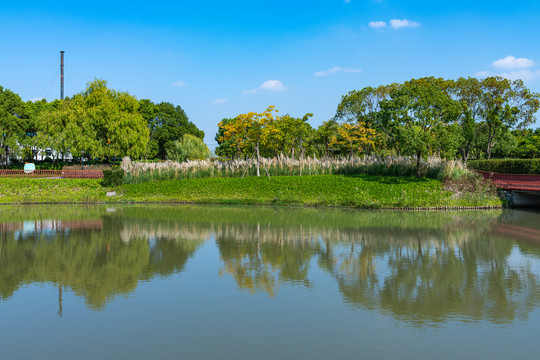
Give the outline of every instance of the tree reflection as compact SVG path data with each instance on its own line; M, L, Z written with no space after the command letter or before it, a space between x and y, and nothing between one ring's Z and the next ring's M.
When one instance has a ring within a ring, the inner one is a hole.
M515 243L486 236L496 224L496 219L482 223L462 221L450 223L438 229L391 229L372 227L361 229L327 229L277 228L269 226L263 230L260 225L228 225L221 228L216 239L223 263L223 273L232 275L241 289L274 295L282 283L314 284L309 275L313 257L316 256L318 266L334 278L345 301L355 307L361 307L391 315L397 319L421 325L438 323L453 318L472 321L487 320L500 323L526 318L532 308L538 304L540 297L537 274L532 271L529 263L513 264L509 261Z
M103 229L94 230L69 228L65 229L59 228L53 231L29 232L23 237L15 238L15 232L2 231L0 241L0 300L10 297L22 283L45 282L56 284L59 288L59 299L61 299L61 289L68 287L76 294L84 298L87 305L95 309L99 309L116 296L129 293L134 290L140 280L146 280L158 275L167 275L182 271L187 261L202 243L203 239L198 240L177 238L148 238L143 236L121 237L124 226L123 218L114 216L103 216ZM95 223L95 219L88 220Z
M220 274L231 274L235 279L239 288L254 292L263 291L271 296L275 295L277 287L283 282L288 283L300 284L310 286L308 275L311 258L316 254L318 247L317 242L312 241L304 242L302 232L295 234L281 228L269 227L261 230L261 225L251 226L240 226L233 224L224 225L216 235L216 242L220 251L223 268Z
M516 243L503 235L517 226L520 232L535 233L527 224L535 219L519 213L503 214L492 212L451 213L357 212L312 209L178 206L174 207L133 206L113 210L100 207L67 211L59 220L49 221L51 210L41 207L35 212L12 211L0 210L0 299L8 299L21 284L36 282L53 283L58 289L59 312L64 290L69 289L84 299L90 308L99 309L116 296L132 292L140 281L183 271L187 262L204 241L213 237L220 255L222 277L232 277L241 290L275 296L282 285L316 288L320 276L329 276L337 285L340 296L351 306L373 310L416 325L435 324L454 318L469 321L487 320L502 323L526 318L540 300L538 277L522 254L537 260L540 256L539 246L533 241Z

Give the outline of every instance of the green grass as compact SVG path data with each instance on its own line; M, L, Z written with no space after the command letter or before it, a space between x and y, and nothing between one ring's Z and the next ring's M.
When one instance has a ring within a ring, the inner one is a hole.
M158 181L138 184L125 184L118 189L123 195L124 200L166 202L170 201L202 203L249 204L274 204L324 206L337 206L362 208L411 207L472 206L483 206L500 205L500 201L495 195L483 194L465 194L459 197L443 189L443 183L437 180L424 178L363 175L321 175L317 176L282 176L269 179L264 177L234 178L214 178Z
M229 178L213 178L159 181L136 184L125 184L115 188L105 188L100 185L100 180L86 179L0 179L0 203L89 203L112 202L172 202L234 204L259 204L331 206L362 208L472 206L484 206L501 205L500 201L495 195L484 193L475 194L467 193L457 196L451 192L444 190L442 181L424 178L363 175L320 175L318 176L277 176L270 179L265 177ZM117 191L117 196L109 198L105 196L107 190Z
M91 203L103 202L107 199L105 195L107 190L100 185L100 180L90 179L20 179L0 178L0 203L4 204L23 203Z

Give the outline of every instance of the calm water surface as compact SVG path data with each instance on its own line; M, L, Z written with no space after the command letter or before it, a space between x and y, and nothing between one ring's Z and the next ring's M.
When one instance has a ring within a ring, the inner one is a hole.
M537 359L540 328L540 212L505 211L461 212L390 212L258 207L170 206L49 206L0 206L0 359L414 359Z

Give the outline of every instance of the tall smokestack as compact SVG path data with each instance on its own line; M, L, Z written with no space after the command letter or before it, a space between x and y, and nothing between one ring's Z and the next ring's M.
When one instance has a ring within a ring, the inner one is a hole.
M61 65L60 88L60 99L64 100L64 51L60 51L61 59Z

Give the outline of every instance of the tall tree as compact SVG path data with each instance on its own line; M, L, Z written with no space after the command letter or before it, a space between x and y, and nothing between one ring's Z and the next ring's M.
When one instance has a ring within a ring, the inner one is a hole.
M240 148L244 148L251 145L255 151L256 159L256 168L257 176L260 176L260 170L261 146L267 145L273 134L280 131L275 126L275 114L277 111L274 106L269 106L264 112L260 113L251 112L239 115L232 121L228 123L220 122L219 126L225 128L221 140L222 141L232 140L235 147Z
M271 155L276 155L280 152L283 152L289 156L295 158L295 153L303 157L305 153L306 142L312 137L313 130L311 126L308 122L309 118L314 114L308 113L301 118L297 118L287 115L276 117L275 126L277 131L273 132L273 138L267 143L267 148L271 153Z
M441 132L444 128L446 137L450 134L447 127L456 121L460 113L460 104L451 98L443 87L442 79L428 78L421 78L406 82L401 86L392 90L388 100L384 100L381 104L383 114L384 127L391 130L395 142L399 147L402 153L416 156L417 170L417 176L420 176L420 158L430 155L439 150L445 145Z
M130 156L136 159L145 153L149 131L142 117L138 112L138 101L132 96L126 93L108 89L105 81L97 79L88 84L85 91L61 102L48 111L43 111L40 116L43 132L40 137L47 140L52 145L56 146L59 151L68 151L75 156L81 155L83 150L88 156L103 159L108 159L112 157ZM61 133L59 137L57 131Z
M338 124L335 120L331 119L330 120L323 122L317 129L314 136L314 141L320 148L321 146L325 159L328 159L332 150L333 138L337 136L338 132Z
M354 124L345 123L338 126L338 135L333 137L330 145L339 144L344 146L348 151L351 158L355 152L369 152L370 150L374 150L377 135L376 131L362 122L358 123Z
M482 92L481 101L481 112L487 131L487 142L486 155L487 159L491 158L493 148L497 141L502 136L510 129L514 127L522 128L536 122L535 114L538 110L540 106L540 95L532 92L525 87L522 80L511 81L501 77L489 77L481 80L481 88Z
M24 104L19 96L11 91L0 86L0 150L1 148L0 159L4 159L4 165L7 166L10 149L13 153L17 153L19 149L19 142L24 134Z
M172 149L174 141L181 140L186 133L202 139L204 138L204 132L197 128L195 124L190 121L184 110L180 107L167 102L162 102L156 105L146 98L139 101L140 106L139 111L147 123L150 131L150 146L155 152L154 156L163 159L167 158L167 152Z
M242 149L236 146L233 139L228 137L226 140L224 136L226 127L232 122L236 120L233 118L223 118L218 125L218 131L215 137L215 139L219 146L215 150L215 154L220 157L231 158L236 156L240 157L243 155L241 151Z

